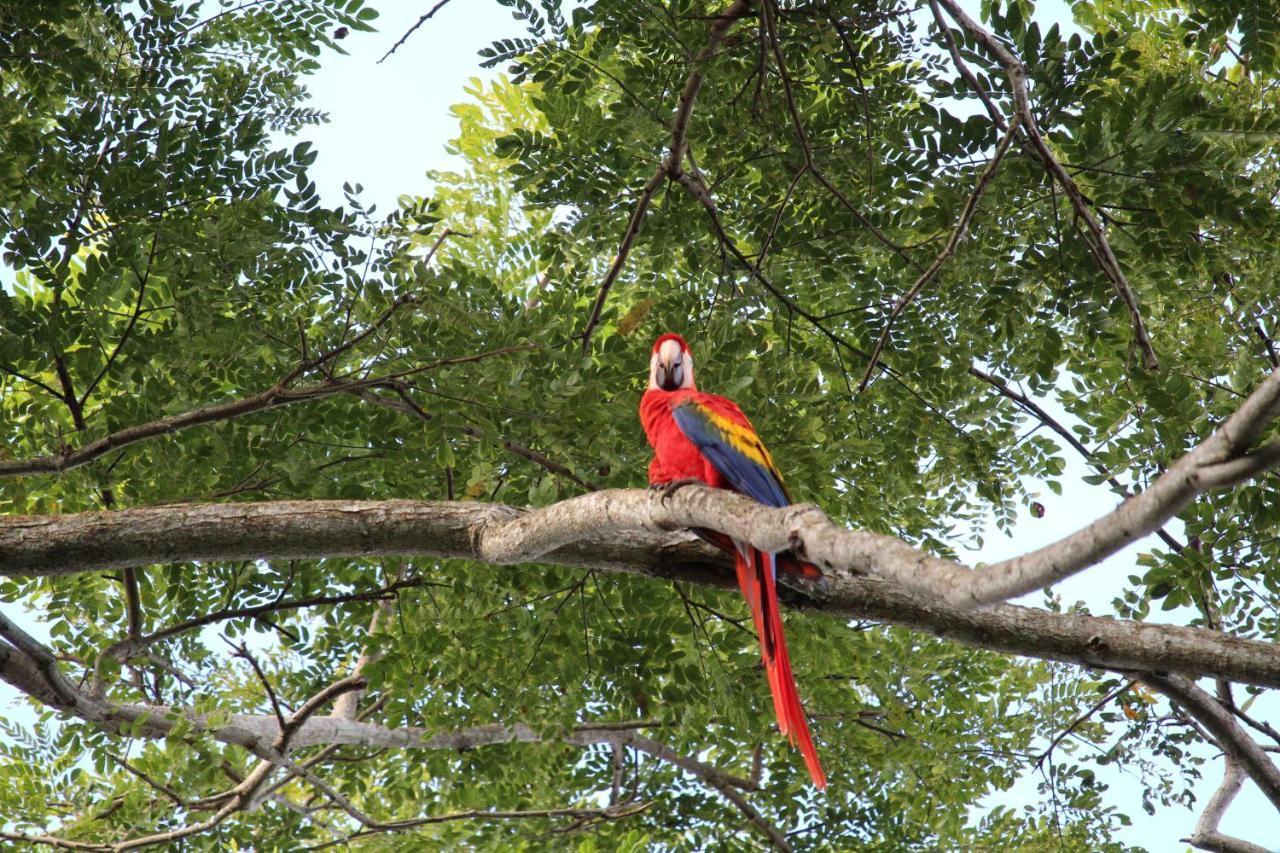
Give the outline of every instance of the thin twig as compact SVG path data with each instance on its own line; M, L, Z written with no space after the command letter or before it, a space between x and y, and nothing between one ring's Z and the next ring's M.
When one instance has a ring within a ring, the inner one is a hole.
M65 449L55 454L11 460L0 460L0 477L34 473L59 473L85 465L117 449L155 437L192 427L219 422L278 407L364 389L440 368L479 361L493 357L540 349L538 343L505 347L471 355L441 359L429 364L366 379L339 380L298 388L287 388L287 384L297 377L295 371L271 387L252 395L187 411L143 424L126 427L76 449ZM329 359L329 353L314 357L309 364L320 364Z
M240 657L247 661L264 687L275 715L283 732L286 728L287 722L277 696L273 687L260 666L254 657L243 643L237 646L225 638L223 638L232 648L236 657Z
M342 840L319 845L306 849L315 851L367 837L392 831L398 831L433 824L464 820L516 820L565 817L579 819L617 820L633 816L651 808L652 802L637 803L599 809L575 808L511 811L485 810L472 810L400 821L357 832Z
M982 196L995 175L1014 137L1021 119L1015 115L997 146L995 153L977 180L956 222L949 239L930 265L916 280L908 291L898 299L875 344L858 390L863 391L870 382L895 321L920 292L938 273L946 262L954 253L967 231Z
M141 780L173 802L178 808L187 808L188 804L173 788L157 781L143 771L135 767L122 757L109 751L106 755L128 772Z
M139 654L155 643L192 631L209 624L235 619L260 617L270 613L302 608L386 599L399 590L420 586L425 582L416 577L394 582L378 589L337 595L284 599L253 606L221 609L171 625L147 635L127 638L105 648L98 656L90 691L94 695L101 695L103 687L100 669L103 662L109 660L122 661Z
M535 463L553 474L564 477L588 491L595 491L601 489L599 485L576 474L573 470L543 454L509 438L500 437L503 448L509 452ZM400 398L398 402L376 394L366 393L361 395L366 401L412 415L425 422L432 420L434 416L421 407L409 394L407 389L401 383L394 383L390 385ZM477 427L466 425L458 427L458 431L473 438L484 439L484 433Z
M1026 80L1026 67L1008 48L987 30L967 15L955 0L930 0L931 4L940 3L957 23L987 49L1004 68L1012 91L1016 116L1020 117L1034 151L1050 175L1061 186L1092 238L1092 242L1086 241L1099 266L1110 281L1128 310L1136 343L1143 354L1144 366L1151 371L1158 370L1160 365L1141 315L1137 296L1129 283L1103 230L1080 189L1052 152L1042 136L1030 108ZM972 75L966 75L966 81L972 85Z
M676 112L671 125L669 145L665 157L643 188L628 223L617 253L601 285L587 322L581 335L583 353L588 353L592 334L599 322L610 291L631 251L645 215L655 194L666 177L678 177L682 172L682 159L685 153L687 129L695 101L704 79L706 64L735 22L750 5L749 0L735 0L717 17L709 29L707 41L692 61L690 71L678 100Z
M775 0L764 0L762 7L762 17L782 83L784 97L797 141L801 147L808 173L819 183L880 242L896 254L913 269L920 269L919 264L899 245L890 238L830 180L816 163L814 152L801 118L794 96L791 77L784 60L773 15Z
M1118 696L1132 688L1138 681L1133 679L1111 690L1087 710L1074 719L1068 726L1055 736L1048 746L1037 758L1034 765L1036 770L1040 770L1043 763L1052 753L1056 747L1076 729Z
M1082 456L1106 481L1117 493L1127 496L1132 493L1097 458L1096 453L1084 445L1075 435L1030 397L1011 387L1007 381L996 375L988 373L975 365L971 365L967 370L971 375L990 385L1001 395L1012 401L1022 409L1058 435ZM1154 531L1158 537L1175 552L1179 552L1186 546L1161 527Z
M408 38L428 20L433 17L436 13L452 0L440 0L429 11L420 17L378 61L379 65L391 55L402 45L406 42Z

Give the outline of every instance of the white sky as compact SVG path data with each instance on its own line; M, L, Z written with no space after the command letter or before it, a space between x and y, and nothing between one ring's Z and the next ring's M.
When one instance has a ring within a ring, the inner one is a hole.
M393 54L379 65L378 60L436 1L372 0L381 13L375 33L352 33L341 43L350 56L324 55L320 71L305 83L313 95L311 105L329 114L330 124L306 130L302 136L315 140L318 157L310 173L326 203L341 203L343 181L362 183L364 203L376 203L381 212L390 212L400 194L423 195L427 190L426 170L457 167L460 161L445 154L446 141L458 135L458 125L448 108L467 99L463 88L471 77L488 78L501 69L480 69L477 51L499 38L524 35L523 25L493 0L453 0L423 25Z

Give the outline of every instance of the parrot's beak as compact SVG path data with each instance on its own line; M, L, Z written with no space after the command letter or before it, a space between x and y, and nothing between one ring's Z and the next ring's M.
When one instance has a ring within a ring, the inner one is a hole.
M678 390L684 386L685 365L682 354L678 354L672 359L668 360L660 357L656 366L656 382L660 389L670 392Z

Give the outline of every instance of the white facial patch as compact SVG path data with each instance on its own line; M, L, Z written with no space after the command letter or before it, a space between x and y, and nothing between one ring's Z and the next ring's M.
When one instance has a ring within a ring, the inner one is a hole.
M694 389L693 362L691 354L683 350L678 341L672 339L666 341L652 354L651 359L648 388L652 390L660 390L661 386L658 380L661 365L669 365L678 361L681 363L681 389Z

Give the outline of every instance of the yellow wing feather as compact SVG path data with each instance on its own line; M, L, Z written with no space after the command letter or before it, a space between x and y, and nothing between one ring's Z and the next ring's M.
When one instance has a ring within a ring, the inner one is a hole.
M735 450L753 462L766 469L782 484L782 477L774 463L770 454L754 429L748 424L739 423L709 408L700 406L701 410L722 435L725 441Z

